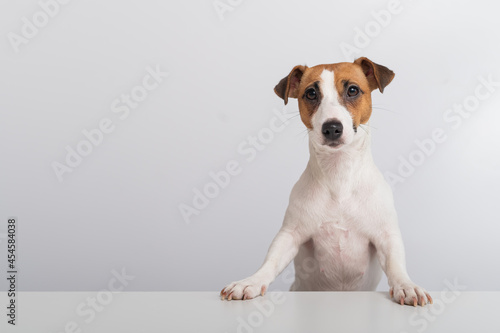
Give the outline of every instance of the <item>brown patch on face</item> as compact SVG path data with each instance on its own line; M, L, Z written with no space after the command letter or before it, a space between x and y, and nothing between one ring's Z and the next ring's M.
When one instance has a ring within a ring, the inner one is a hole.
M355 130L361 124L366 124L370 118L372 110L371 99L371 91L378 88L382 92L385 87L391 82L394 77L394 73L386 67L374 63L366 58L359 58L353 63L342 63L323 65L318 65L313 67L301 66L297 66L291 71L289 75L281 80L275 88L275 92L279 97L283 98L286 105L289 97L298 98L300 116L302 121L308 129L312 129L311 119L321 103L323 92L320 90L321 76L324 70L329 70L334 72L335 87L337 91L339 103L345 107L350 113L352 117Z
M316 67L309 68L304 74L301 81L298 92L298 100L300 116L302 121L307 128L311 129L313 128L311 120L318 108L321 103L323 95L320 88L321 78L320 76L323 70L320 66L314 66ZM316 99L310 99L310 91L314 91L316 95Z
M367 123L371 115L372 110L371 97L371 90L368 82L363 72L360 67L352 63L340 63L334 65L334 72L335 84L338 95L339 103L345 107L351 113L354 128L357 128L361 124ZM357 91L356 94L351 93Z
M335 88L337 90L339 103L345 107L352 115L354 127L357 128L361 122L362 125L369 120L371 113L371 91L367 80L363 72L360 67L352 63L336 63L338 64L320 65L309 68L304 73L299 88L298 99L300 115L303 122L307 128L312 128L311 119L321 103L321 97L324 93L319 90L319 82L321 82L321 75L325 69L334 72ZM319 97L317 103L313 103L306 98L305 94L310 87L314 87L317 82ZM348 95L348 89L356 86L359 90L359 94L353 97Z
M274 89L275 93L287 103L289 97L298 98L300 116L302 121L308 129L312 129L311 118L318 108L321 102L322 96L319 86L322 69L318 66L311 68L299 65L293 68L289 75L281 80Z

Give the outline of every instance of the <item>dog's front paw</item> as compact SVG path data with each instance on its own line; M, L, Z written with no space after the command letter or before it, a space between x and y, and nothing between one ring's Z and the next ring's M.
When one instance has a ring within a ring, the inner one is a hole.
M403 283L395 283L390 289L390 298L394 297L394 299L402 305L406 304L416 306L419 304L422 306L426 305L428 301L431 305L433 302L432 298L426 290L422 288L410 281Z
M252 299L260 295L264 295L268 287L269 283L257 278L251 277L234 282L225 287L220 293L222 300L226 299L229 300L241 300Z

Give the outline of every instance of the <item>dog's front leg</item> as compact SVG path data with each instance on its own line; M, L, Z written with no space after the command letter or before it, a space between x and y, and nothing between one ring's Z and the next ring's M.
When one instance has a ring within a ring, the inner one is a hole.
M264 262L258 271L251 276L242 280L231 283L222 290L220 294L223 299L227 298L229 300L251 299L260 295L264 295L269 285L295 257L299 249L300 241L297 231L284 227L282 227L274 239L271 244Z
M377 250L378 257L381 264L382 268L387 276L390 289L390 296L402 305L407 304L416 306L417 304L424 305L428 302L432 303L432 299L426 290L412 282L408 274L406 269L404 247L401 234L396 224L391 230L384 232L373 242Z

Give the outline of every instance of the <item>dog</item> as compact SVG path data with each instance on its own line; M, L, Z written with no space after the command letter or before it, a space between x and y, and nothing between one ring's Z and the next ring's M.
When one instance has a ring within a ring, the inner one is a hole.
M253 276L228 284L220 293L222 300L244 300L264 295L269 285L293 259L295 267L295 280L291 286L290 291L373 291L377 287L383 270L387 276L390 289L390 296L402 305L422 306L433 301L428 292L411 281L406 269L404 247L393 200L392 190L374 163L370 148L370 136L368 122L372 113L371 92L377 89L382 93L395 76L393 71L362 56L351 63L338 63L309 67L301 65L295 66L290 73L277 84L274 91L287 105L289 97L298 99L300 118L308 130L310 158L305 170L292 190L282 226L272 242L262 265Z

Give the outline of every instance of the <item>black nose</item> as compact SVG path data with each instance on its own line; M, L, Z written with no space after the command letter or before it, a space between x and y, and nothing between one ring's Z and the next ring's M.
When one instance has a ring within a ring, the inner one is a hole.
M322 132L326 139L331 140L336 140L340 138L343 132L343 127L342 123L336 120L332 120L334 121L329 121L324 123L322 126Z

